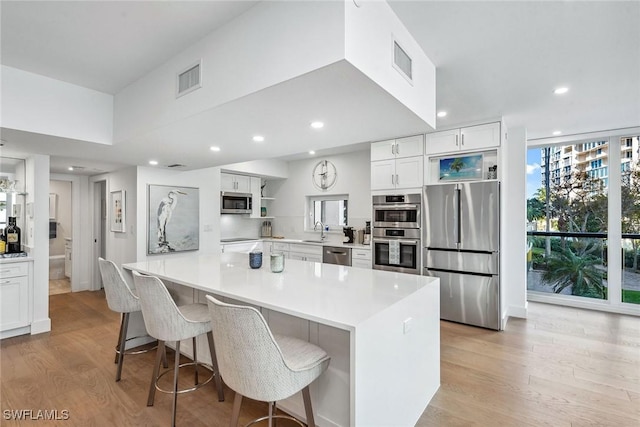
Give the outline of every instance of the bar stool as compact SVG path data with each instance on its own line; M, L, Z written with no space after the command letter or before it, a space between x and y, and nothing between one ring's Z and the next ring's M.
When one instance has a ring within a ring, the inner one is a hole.
M219 401L224 401L224 396L222 382L219 374L212 332L211 321L206 304L189 304L178 307L172 298L163 282L155 276L145 276L133 271L134 281L140 299L140 303L145 324L150 335L158 339L158 350L148 397L147 406L153 406L156 390L173 394L172 417L172 427L176 424L177 395L195 390L205 385L215 378ZM158 387L158 380L170 370L159 373L160 364L166 341L175 341L175 358L172 390L166 390ZM211 357L212 365L204 364L197 361L196 342L196 337L203 334L207 335ZM195 387L178 390L178 381L179 367L194 366L195 370ZM180 341L191 338L193 342L193 363L180 364ZM198 384L198 368L201 365L212 369L212 375L204 382Z
M243 396L253 399L269 403L269 415L252 421L249 425L267 419L272 427L273 418L284 418L291 419L304 426L299 420L286 416L274 415L276 401L287 398L302 390L308 427L315 425L309 389L309 385L327 369L331 359L324 350L314 344L291 337L272 334L262 314L253 307L226 304L207 294L207 301L212 322L215 326L213 332L216 348L218 352L220 372L226 384L236 392L230 426L237 426Z
M126 337L131 313L141 311L139 299L131 289L123 277L120 271L114 263L99 257L99 267L101 274L105 291L108 307L113 311L121 314L121 322L118 341L116 345L116 350L115 363L117 363L116 382L120 381L125 354L126 355L145 353L156 347L137 351L126 351L126 342L138 338L142 338L145 336L138 336L127 339ZM167 367L166 358L164 358L165 367Z

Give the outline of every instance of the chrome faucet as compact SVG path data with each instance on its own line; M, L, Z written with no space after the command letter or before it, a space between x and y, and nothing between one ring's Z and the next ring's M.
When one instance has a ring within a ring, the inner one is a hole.
M324 240L326 237L324 233L325 229L325 228L324 224L320 221L317 221L314 226L314 231L318 231L317 230L318 225L320 225L321 233L321 240Z

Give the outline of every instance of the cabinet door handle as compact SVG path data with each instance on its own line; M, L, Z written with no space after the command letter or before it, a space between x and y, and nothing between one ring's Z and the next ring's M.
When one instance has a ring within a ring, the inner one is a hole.
M396 151L396 155L400 154L399 151L399 144L397 143L395 143Z
M461 145L464 145L464 134L462 134L461 139Z
M455 145L458 146L458 135L456 135L455 138Z
M395 155L395 144L394 142L391 146L391 154L394 155Z
M391 178L392 176L392 185L396 184L394 182L394 175L392 174Z
M398 185L399 183L399 177L396 173L395 178L395 184Z

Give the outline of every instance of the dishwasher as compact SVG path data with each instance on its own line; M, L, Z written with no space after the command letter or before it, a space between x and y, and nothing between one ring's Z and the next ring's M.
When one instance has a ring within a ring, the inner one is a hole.
M342 265L347 266L351 266L351 248L338 247L328 246L323 246L323 263Z

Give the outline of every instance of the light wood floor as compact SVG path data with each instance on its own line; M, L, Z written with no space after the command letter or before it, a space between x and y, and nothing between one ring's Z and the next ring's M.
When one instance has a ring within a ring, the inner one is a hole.
M528 320L511 319L502 333L441 321L441 387L419 421L418 426L595 426L636 427L640 425L640 318L530 303ZM153 353L128 357L125 361L122 382L114 382L113 346L117 338L119 316L108 310L103 292L79 292L50 296L52 333L11 338L0 342L0 409L47 409L68 410L71 418L54 424L68 426L166 426L170 424L171 405L169 396L157 392L155 407L145 407ZM213 385L207 386L195 392L178 397L178 424L184 426L226 426L232 409L233 392L225 388L226 402L218 403ZM245 401L240 422L245 423L266 413L266 404ZM50 425L54 423L40 421L16 423L0 419L1 425ZM192 380L192 376L182 375L183 379Z
M54 295L71 292L71 286L70 279L66 277L62 279L53 279L49 280L49 295Z

